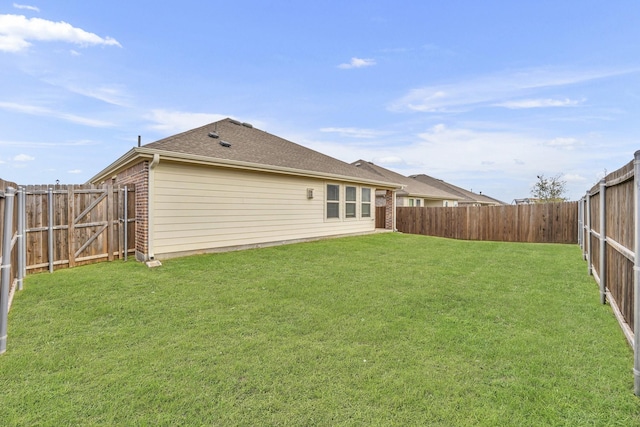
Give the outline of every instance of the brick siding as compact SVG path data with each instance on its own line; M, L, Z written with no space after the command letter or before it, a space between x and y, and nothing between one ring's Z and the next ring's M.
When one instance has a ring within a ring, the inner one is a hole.
M113 183L117 185L135 186L136 214L136 259L143 261L148 260L148 244L149 238L148 234L149 224L148 200L149 170L149 161L143 161L117 174Z

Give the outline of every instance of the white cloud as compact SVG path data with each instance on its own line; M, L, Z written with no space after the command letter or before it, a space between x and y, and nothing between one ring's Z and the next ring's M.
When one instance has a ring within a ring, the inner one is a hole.
M87 97L95 99L110 104L118 106L130 106L130 98L125 89L122 85L103 85L93 84L89 82L79 83L76 81L65 81L54 79L42 79L47 83L61 87L71 92Z
M60 119L74 123L94 127L109 127L113 126L113 123L107 122L100 120L87 118L73 114L37 106L7 102L0 102L0 109L27 114L39 116L51 117Z
M80 146L97 145L97 143L92 141L86 140L70 142L42 142L20 141L16 141L0 140L0 146L13 146L17 147L40 148L54 147L67 146Z
M376 61L373 59L365 59L354 57L353 57L349 63L345 63L338 65L338 68L343 69L349 69L366 67L376 65Z
M582 145L581 141L574 138L560 137L550 140L545 144L552 147L558 147L563 148L567 150L573 150L577 146Z
M384 156L380 157L375 157L372 159L373 163L377 164L384 167L385 166L390 166L405 165L406 163L402 157L396 156Z
M75 169L67 171L67 173L72 174L81 174L82 172L82 170L78 169Z
M320 131L326 133L335 133L342 137L359 138L369 139L372 138L378 138L389 134L385 132L369 129L351 128L329 127L327 128L321 128Z
M562 174L561 179L566 181L569 182L575 182L582 183L586 181L588 179L581 175L577 174Z
M200 127L213 122L221 120L228 117L224 115L207 113L197 113L174 111L169 111L160 109L156 109L151 111L145 118L155 123L149 126L151 129L165 133L174 133L183 132L195 128Z
M481 106L507 105L507 100L526 95L533 91L554 87L561 87L638 71L636 70L610 71L572 71L549 69L537 69L475 77L470 80L411 89L408 93L390 104L388 109L392 111L407 112L415 111L422 112L447 112L464 111ZM531 108L535 106L540 106L549 100L539 101L521 105L521 108ZM558 104L558 101L550 100L551 104ZM562 105L545 105L549 106L560 106Z
M81 46L94 45L116 46L121 47L120 43L116 40L110 37L101 37L95 34L73 26L63 21L55 22L39 18L27 18L21 15L4 14L0 16L0 51L11 52L18 52L26 49L32 44L27 40L48 41L59 41L76 44Z
M35 158L26 154L19 154L15 156L14 156L12 160L15 161L20 162L24 162L31 161L35 160Z
M514 101L509 101L493 105L513 109L543 108L550 107L569 107L576 106L584 102L584 100L572 100L568 98L562 99L552 99L549 98L545 99L526 99Z
M13 7L17 9L29 10L31 11L40 12L40 10L39 8L35 6L25 5L14 3L13 2Z

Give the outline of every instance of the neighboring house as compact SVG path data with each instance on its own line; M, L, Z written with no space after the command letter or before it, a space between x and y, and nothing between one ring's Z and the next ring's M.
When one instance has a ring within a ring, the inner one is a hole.
M90 183L99 184L108 181L123 185L136 185L136 259L151 260L200 253L277 244L333 236L375 232L375 191L386 193L385 228L394 229L395 211L392 200L395 190L401 187L398 183L255 128L249 124L230 119L220 121L132 149L91 179Z
M464 189L439 179L423 174L419 174L417 175L411 175L411 178L415 179L421 182L451 193L457 195L458 199L458 206L486 206L505 205L505 203L501 201L482 194L483 193L478 194Z
M459 196L453 193L402 175L385 168L363 160L359 160L351 163L361 169L377 174L383 179L402 184L402 189L396 192L396 206L401 207L438 207L457 206L458 202ZM379 192L376 196L376 206L385 206L385 192Z

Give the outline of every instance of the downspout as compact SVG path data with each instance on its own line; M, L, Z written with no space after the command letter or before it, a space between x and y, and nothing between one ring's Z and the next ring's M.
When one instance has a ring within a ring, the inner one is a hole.
M396 195L396 190L393 190L392 201L392 216L393 214L392 220L393 224L392 225L392 231L397 232L396 222L397 216Z
M160 160L160 155L155 153L149 167L148 197L148 209L147 213L148 217L148 228L147 232L148 246L148 256L149 260L154 260L155 256L153 243L154 225L154 213L155 177L155 169Z

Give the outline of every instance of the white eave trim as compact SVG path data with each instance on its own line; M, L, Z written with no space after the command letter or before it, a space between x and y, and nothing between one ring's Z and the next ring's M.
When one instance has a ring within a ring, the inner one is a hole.
M152 159L155 155L159 155L163 161L173 161L187 163L222 167L299 176L343 181L369 185L380 188L387 189L393 189L402 188L401 184L343 175L304 170L293 168L260 164L249 162L221 159L197 155L139 147L132 149L102 171L90 179L89 182L100 182L110 178L119 171L123 169L134 160L138 158L145 158Z

